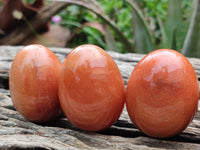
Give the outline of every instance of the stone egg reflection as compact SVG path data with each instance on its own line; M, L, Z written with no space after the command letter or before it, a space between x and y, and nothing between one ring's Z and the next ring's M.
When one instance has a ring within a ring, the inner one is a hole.
M116 122L120 115L122 111L124 105L125 99L125 92L123 80L119 70L113 59L103 50L96 46L87 44L89 45L82 45L74 49L66 58L62 66L59 83L59 94L60 102L62 109L64 113L71 123L81 129L91 131L97 131L105 129L109 127Z
M31 121L38 122L44 122L52 120L58 117L61 111L59 102L58 93L58 84L60 71L61 67L61 63L54 53L47 48L41 45L29 45L20 50L13 60L12 66L10 72L9 81L9 85L11 97L13 104L18 111L27 119Z
M175 135L179 133L185 129L193 118L198 106L199 91L198 88L198 82L196 74L192 66L188 60L183 55L176 51L167 49L162 49L160 50L154 51L145 56L136 66L133 71L129 79L127 87L126 96L127 97L126 104L129 116L133 122L141 131L150 136L155 137L161 138L170 137Z

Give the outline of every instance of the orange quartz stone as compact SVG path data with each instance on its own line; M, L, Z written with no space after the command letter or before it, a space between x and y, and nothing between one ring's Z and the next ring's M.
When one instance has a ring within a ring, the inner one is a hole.
M198 82L196 74L192 66L188 60L183 55L176 51L167 49L161 49L152 52L145 56L136 66L132 73L128 82L126 95L127 99L126 104L129 116L135 125L144 133L150 136L160 138L170 137L178 134L185 129L193 118L198 107L198 101L199 95Z
M44 122L49 121L58 117L61 111L59 102L58 91L58 84L60 71L61 67L61 63L54 53L47 48L43 46L39 45L29 45L20 50L14 59L12 65L10 72L9 83L11 97L13 104L17 111L19 111L22 116L31 121L38 122Z
M63 111L66 116L71 123L77 127L84 130L93 131L97 131L105 129L109 127L116 122L120 115L124 106L125 98L125 90L123 80L117 65L114 61L105 51L98 47L93 45L82 45L74 49L66 58L62 66L59 83L59 93L60 103Z

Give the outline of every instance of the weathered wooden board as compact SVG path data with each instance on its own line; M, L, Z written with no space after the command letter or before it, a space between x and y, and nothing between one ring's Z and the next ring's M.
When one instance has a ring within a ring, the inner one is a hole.
M35 124L23 118L14 108L11 101L8 88L9 69L10 69L12 61L17 52L23 47L19 46L0 46L0 149L30 149L34 150L41 149L43 150L54 149L58 150L71 149L139 149L200 149L200 107L194 119L190 124L189 127L180 134L174 137L166 139L157 139L149 137L140 132L132 123L129 118L126 109L125 109L117 122L107 130L99 132L88 132L80 130L70 124L68 120L62 114L59 119L45 124ZM127 84L128 79L134 67L144 55L138 54L121 54L114 52L108 52L115 60L122 74L125 84ZM59 58L62 62L71 49L56 48L50 48ZM196 72L199 79L200 79L200 59L189 58Z

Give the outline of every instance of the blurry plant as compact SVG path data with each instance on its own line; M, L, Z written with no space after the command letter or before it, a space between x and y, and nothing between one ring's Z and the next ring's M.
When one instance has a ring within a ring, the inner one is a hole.
M107 30L107 28L110 28L110 32L117 36L107 36L107 34L104 34L106 44L100 43L96 40L97 44L105 49L106 49L105 46L108 45L109 49L112 50L119 51L125 48L125 52L130 52L134 50L133 45L126 36L119 28L111 17L105 13L104 9L102 9L101 5L95 0L84 0L84 2L80 0L64 0L64 1L69 3L74 4L81 6L81 8L76 6L70 6L72 7L71 12L66 14L64 11L64 15L63 17L61 12L60 14L64 20L62 24L68 26L66 27L75 26L79 28L80 28L80 24L87 22L99 21L103 25L105 25L105 30ZM85 30L84 27L82 31L87 31L85 32L91 31L96 32L95 29ZM82 40L76 40L76 47L79 43L79 41L82 42ZM96 37L98 36L93 35L93 39L100 39ZM110 41L115 41L115 39L116 39L121 42L112 42ZM85 40L85 43L89 43L92 41L89 41ZM84 36L80 39L84 39L87 36ZM73 14L77 14L76 15L75 19ZM124 48L116 48L120 46ZM124 43L120 45L118 43ZM69 7L66 9L70 10ZM116 38L114 39L109 39L111 38ZM72 27L72 31L74 31L73 29ZM86 34L90 34L92 33L88 33ZM87 8L88 10L84 9ZM101 35L102 37L102 34L98 34ZM90 12L87 11L90 10ZM111 7L114 8L116 7ZM71 15L66 15L69 14ZM77 19L78 16L78 21ZM114 44L116 45L111 45Z
M200 37L199 26L200 28L200 0L194 0L193 2L195 3L195 7L191 21L190 20L190 16L187 19L187 15L182 15L184 14L182 8L183 6L190 5L190 9L191 7L191 3L186 2L182 4L180 0L168 0L167 3L167 13L165 18L161 17L159 17L159 15L163 15L162 11L157 10L157 14L152 11L151 10L156 17L158 22L161 35L161 45L159 45L159 47L164 48L169 48L177 50L182 52L185 56L200 57L200 45L198 41ZM134 34L135 43L136 47L140 49L139 51L142 52L146 52L147 48L151 49L152 44L148 46L148 41L153 41L153 37L150 33L151 29L150 31L149 26L145 25L148 24L146 19L145 21L146 14L144 12L144 8L141 7L140 3L138 3L138 0L126 0L132 8L133 13L132 18L133 16L133 25L135 26L135 30L137 29L138 34ZM141 45L141 40L145 44L146 42L146 47ZM189 22L191 23L188 29ZM156 9L151 9L154 10ZM141 46L136 46L139 45Z
M147 22L146 24L144 16L140 8L140 6L138 6L139 2L137 2L137 3L132 0L127 0L128 4L131 6L132 14L132 20L134 36L135 47L137 52L142 53L147 53L153 50L154 50L154 48L150 32L149 28L147 26Z
M83 43L94 43L106 49L122 52L130 52L147 53L155 49L162 48L171 48L180 51L187 56L191 56L200 57L200 56L197 52L200 47L200 44L197 44L198 31L200 12L199 6L200 0L195 0L191 1L185 0L135 0L127 0L123 1L115 0L77 0L61 0L76 5L71 5L59 14L63 19L62 24L76 32L76 35L80 40L75 39L76 44ZM104 33L97 28L83 25L85 23L92 22L96 22L96 21L102 24L104 28ZM192 20L191 17L191 13L193 9L192 5L194 2L196 7L194 10ZM74 44L73 39L70 43ZM86 37L91 34L90 38ZM80 30L77 32L77 27ZM103 38L104 36L104 40L99 40Z
M184 44L182 52L185 56L200 57L200 45L199 41L200 37L200 29L199 31L200 27L200 0L195 0L195 6L194 11L192 15L191 21L189 27Z
M33 27L32 25L29 21L24 15L21 11L16 10L15 9L12 13L14 19L21 20L23 20L27 25L34 35L41 41L45 44L48 45L48 42L41 37L38 33Z
M68 6L65 10L61 11L58 15L62 18L62 22L61 20L60 24L67 27L68 28L72 31L72 35L71 36L67 42L67 46L71 47L75 47L78 45L88 43L94 44L102 47L105 48L106 46L105 42L101 39L103 39L103 34L97 29L88 24L88 22L93 22L98 19L95 15L83 8L75 5L70 5L72 6Z
M23 0L23 3L26 4L31 4L35 3L36 0Z

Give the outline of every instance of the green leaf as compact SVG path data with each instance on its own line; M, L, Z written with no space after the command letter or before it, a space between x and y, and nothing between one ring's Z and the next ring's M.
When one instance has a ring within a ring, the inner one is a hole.
M134 30L134 39L136 48L136 52L141 53L147 53L153 50L154 50L154 48L151 35L150 36L150 32L147 26L144 18L141 11L138 7L136 2L133 0L126 0L130 5L132 9L133 28Z
M93 12L107 24L108 24L119 37L119 38L124 45L127 51L130 52L134 52L134 48L132 44L126 37L122 31L120 30L119 29L108 15L106 15L104 11L100 5L96 0L62 0L62 2L66 2L70 4L75 4L85 8ZM61 1L59 0L53 0L56 1Z
M78 22L76 21L66 20L68 21L63 21L62 20L61 25L72 25L76 27L80 27L82 25Z
M22 2L26 4L31 4L35 3L36 0L23 0Z
M172 36L171 45L170 49L178 50L177 47L176 33L176 28L171 29L174 30L172 32Z
M92 27L86 26L84 26L83 29L83 31L87 32L89 34L103 47L105 47L105 44L101 37L99 36L97 32L100 32L98 30Z
M106 47L105 42L101 39L103 39L102 36L105 36L105 30L103 26L103 25L98 22L85 22L85 23L79 26L76 29L71 35L68 39L67 43L68 43L77 35L82 33L82 32L86 33L90 35L91 36L87 37L89 39L89 43L93 43L90 41L95 41L95 43L97 43L102 47Z
M110 30L108 26L106 24L105 28L106 32L105 33L105 38L106 44L108 48L108 50L115 51L119 52L119 49L116 44L118 43L116 42L113 35Z
M200 29L199 31L200 27L200 0L195 0L194 3L195 1L195 6L192 17L189 28L187 34L184 44L182 52L183 55L190 57L200 57L200 41L199 43L200 35Z
M162 43L161 47L164 48L168 48L168 38L167 37L165 28L160 18L158 17L157 16L158 23L160 27L161 34L162 38Z
M168 44L167 47L171 48L172 49L176 49L174 48L181 49L182 47L185 35L184 29L184 25L182 17L181 7L181 3L180 0L168 0L167 21L166 19L165 30L166 30L165 32L167 36L167 39L165 39ZM173 32L177 31L176 32L176 33ZM173 44L176 43L176 45Z

